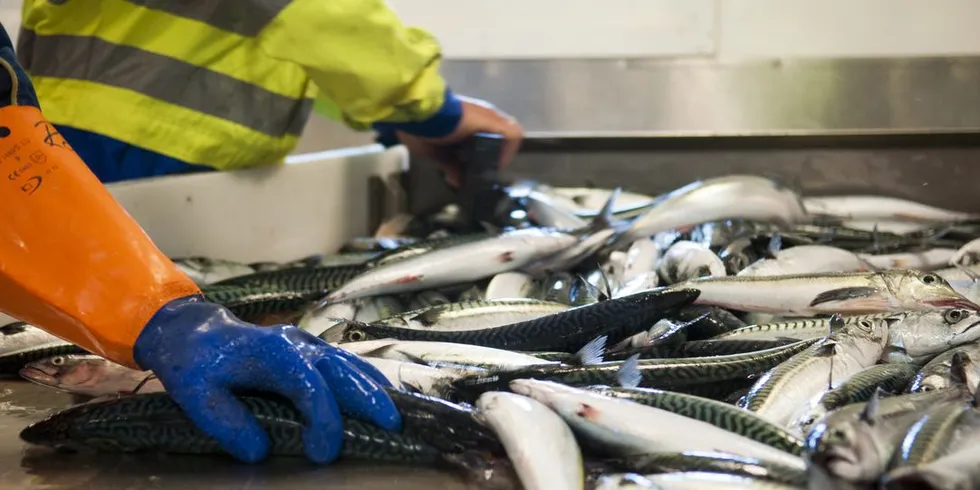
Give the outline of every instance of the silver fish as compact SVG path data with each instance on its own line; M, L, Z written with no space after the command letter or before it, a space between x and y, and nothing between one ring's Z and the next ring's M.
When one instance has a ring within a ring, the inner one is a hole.
M959 248L949 259L949 265L955 265L970 266L980 264L980 238L972 240Z
M193 281L199 285L205 285L231 278L252 274L257 271L248 265L232 261L217 259L213 259L202 257L185 257L171 259L177 267L190 277Z
M536 400L512 393L500 392L488 392L481 395L476 403L476 417L496 433L514 466L524 490L548 490L553 489L582 490L584 486L584 472L581 451L572 432L564 421L549 408Z
M888 345L884 358L888 362L904 362L923 363L935 356L957 346L980 341L980 313L972 310L956 308L924 310L900 313L888 317L889 331Z
M94 355L79 354L56 356L29 363L19 372L23 378L35 383L69 393L94 397L121 395L126 394L164 391L162 384L151 372L133 369Z
M891 456L908 430L928 407L943 403L959 402L965 395L965 391L957 388L927 393L919 393L882 398L874 397L867 403L852 404L830 413L816 424L806 436L807 457L812 464L831 478L853 483L874 482L885 470Z
M903 199L880 196L853 195L851 196L812 197L803 198L803 204L808 212L815 215L823 215L852 220L894 219L899 220L929 222L943 222L976 219L978 215L939 208Z
M326 297L314 311L334 302L370 296L408 292L475 281L501 273L520 269L549 256L568 250L579 242L578 236L558 231L535 228L527 228L508 232L489 238L433 250L403 259L387 263L366 271Z
M521 298L529 298L533 297L536 291L536 284L533 277L527 274L520 272L505 272L494 276L486 287L486 291L484 295L484 299L491 300Z
M887 327L884 321L861 321L847 326L839 318L829 338L792 357L764 375L755 383L746 396L743 404L745 408L778 425L785 426L800 417L811 401L845 381L851 376L876 363L881 356L887 340Z
M724 265L719 257L709 249L699 244L689 241L677 241L664 254L658 266L658 271L662 279L668 284L673 284L701 277L722 277L727 275Z
M652 475L644 475L647 479L665 490L799 490L797 486L763 479L731 474L707 472L677 472Z
M980 343L972 343L953 348L935 357L923 366L910 385L909 391L913 393L943 390L960 382L965 383L967 389L973 393L980 384Z
M378 357L409 362L427 362L446 363L477 366L492 366L499 369L536 365L557 364L553 362L529 355L511 351L471 345L445 342L411 341L401 341L392 339L342 343L341 347L349 352L368 357Z
M80 353L85 352L75 345L38 328L23 322L15 322L0 327L0 374L14 374L28 362L59 354Z
M980 445L980 428L977 424L977 413L974 411L967 416L958 429L965 433L944 456L928 463L897 468L889 472L881 482L881 487L886 490L912 489L931 490L970 490L980 487L980 462L976 448Z
M839 272L858 272L870 270L866 263L855 253L834 247L821 245L800 245L777 252L776 258L767 258L761 259L749 265L740 271L737 276L747 277L752 276L769 276Z
M626 456L655 451L677 451L696 450L719 451L776 462L796 468L804 468L803 461L798 457L706 423L669 412L622 399L617 399L553 382L528 379L518 379L510 383L511 391L525 396L529 396L548 406L562 417L579 435L617 455Z
M735 310L790 314L808 316L824 313L854 314L927 309L941 307L954 307L980 310L978 306L954 291L950 285L936 274L913 271L887 271L878 273L852 273L795 275L764 277L728 277L697 279L673 286L673 288L692 288L701 291L695 304L707 304Z
M479 367L456 365L436 367L409 362L373 357L366 357L362 359L379 370L395 387L419 392L427 395L440 396L444 394L443 389L453 381L462 377L486 373L487 371Z
M699 181L689 184L658 198L653 208L634 220L629 229L619 236L616 242L621 244L630 243L638 239L652 236L660 232L687 227L706 222L737 218L775 223L785 226L804 221L808 216L798 195L766 178L746 175L733 175Z
M950 261L952 257L956 254L956 250L945 248L933 248L922 252L887 254L881 255L859 254L860 258L867 263L878 269L913 269L923 271L932 271L946 266Z
M802 318L769 323L763 323L739 328L714 337L715 340L773 340L785 338L800 340L819 338L826 336L830 329L830 318ZM873 321L891 317L895 313L877 313L866 315L848 315L842 317L846 325L864 320Z

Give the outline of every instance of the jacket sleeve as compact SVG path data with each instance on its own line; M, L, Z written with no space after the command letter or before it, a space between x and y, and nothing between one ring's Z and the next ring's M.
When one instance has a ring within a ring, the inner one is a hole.
M425 31L403 25L383 0L294 0L281 11L259 35L260 46L272 57L296 63L304 67L321 92L320 97L328 99L335 106L347 124L356 129L366 129L371 126L381 130L401 129L420 136L438 137L447 135L455 129L461 116L461 106L440 74L441 49L437 41Z
M17 64L7 36L0 25L0 165L5 176L0 195L0 310L120 364L136 368L132 348L143 328L162 306L177 298L201 294L199 288L164 255L118 203L41 113L29 78Z

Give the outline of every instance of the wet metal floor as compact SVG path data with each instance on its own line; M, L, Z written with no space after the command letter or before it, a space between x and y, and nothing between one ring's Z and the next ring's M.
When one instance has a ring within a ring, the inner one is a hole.
M240 464L226 457L155 455L74 454L61 453L45 448L28 446L19 439L19 432L28 424L72 403L69 395L19 380L0 380L0 489L69 489L130 490L178 488L183 489L256 489L260 488L332 490L336 489L465 490L472 488L453 475L430 469L357 463L341 463L320 467L309 464L301 458L275 458L258 465Z

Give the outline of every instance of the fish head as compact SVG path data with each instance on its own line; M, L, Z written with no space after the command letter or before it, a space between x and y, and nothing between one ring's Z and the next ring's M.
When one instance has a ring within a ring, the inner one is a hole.
M958 293L945 279L934 273L909 270L882 274L889 290L898 300L911 309L944 308L962 308L980 312L980 306Z
M949 377L936 373L925 376L913 383L909 391L915 393L922 392L931 392L944 390L952 386Z
M888 324L884 319L876 318L865 318L845 325L842 329L832 333L831 338L839 344L853 346L858 353L864 358L867 363L872 364L881 357L888 340Z
M919 363L957 346L977 341L980 337L980 312L963 308L945 308L929 310L914 311L888 317L886 320L889 324L888 356L896 362L903 360Z
M53 387L62 387L83 386L91 383L93 379L99 378L105 369L105 365L108 361L100 357L91 355L62 355L47 358L29 363L19 372L22 377L37 384Z
M794 428L801 434L808 434L817 422L819 422L828 412L822 405L818 403L808 409L809 410L793 423Z
M843 417L835 417L833 412L816 423L806 436L805 443L807 458L812 464L833 477L852 482L865 481L874 481L880 474L883 457L876 441L876 436L873 425L863 420Z

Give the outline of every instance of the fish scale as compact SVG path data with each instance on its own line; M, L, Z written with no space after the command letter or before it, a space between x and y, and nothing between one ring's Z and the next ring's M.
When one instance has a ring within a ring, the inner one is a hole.
M206 299L224 306L241 319L247 321L253 320L263 315L286 312L295 312L317 298L291 291L284 291L265 288L230 286L224 286L206 286L201 289Z
M722 402L696 396L659 390L638 388L613 388L601 386L588 389L609 396L626 399L648 406L665 410L717 426L756 441L798 456L804 453L804 441L784 429L752 413Z
M224 454L217 442L198 428L166 393L151 393L118 398L99 400L65 409L27 427L20 434L25 442L47 446L76 448L107 452L127 452L150 451L196 454ZM503 454L495 436L476 422L470 411L443 401L390 391L402 415L404 428L401 432L390 432L351 417L343 416L344 440L341 457L386 462L433 464L442 461L444 455L484 447L481 441L490 441L486 446L487 454ZM271 455L301 456L305 454L303 440L304 418L288 401L272 398L248 396L239 398L269 435Z
M686 471L720 473L757 478L803 487L807 487L808 481L805 471L777 463L723 453L691 451L691 452L675 452L651 453L608 461L622 470L643 474L673 473Z
M519 351L555 351L574 352L601 335L606 335L610 344L646 329L672 310L690 303L697 297L697 292L690 290L665 291L660 290L640 293L567 310L534 319L487 329L460 331L442 331L401 328L375 324L351 324L345 334L345 340L350 340L353 333L358 331L364 337L357 340L393 338L400 340L415 340L459 343Z
M816 340L810 340L768 350L745 354L696 358L658 359L641 360L637 362L637 369L641 378L640 386L661 388L680 389L689 386L699 386L705 383L740 379L767 371L811 345ZM478 375L460 379L452 384L459 395L466 397L486 391L506 389L511 380L528 378L558 382L572 386L613 385L618 383L623 362L612 362L581 366L543 366L496 372L489 375Z
M262 288L274 290L293 292L302 295L324 296L364 271L366 267L359 265L329 267L292 268L260 272L244 276L235 277L214 283L212 286L236 286L246 288Z
M763 340L772 338L789 337L801 340L808 338L817 338L826 336L830 328L830 318L803 318L788 321L754 325L741 328L716 336L711 340L733 340L734 338ZM865 320L873 321L883 319L896 314L894 313L874 313L876 314L842 316L845 325L856 323Z
M944 455L948 450L959 421L969 408L965 405L960 403L948 403L931 407L909 430L898 449L894 452L890 467L913 466L933 461Z
M916 366L906 364L882 364L873 366L853 375L845 382L825 393L818 402L827 410L832 410L853 403L868 401L879 386L887 393L900 392L911 382L917 372Z

